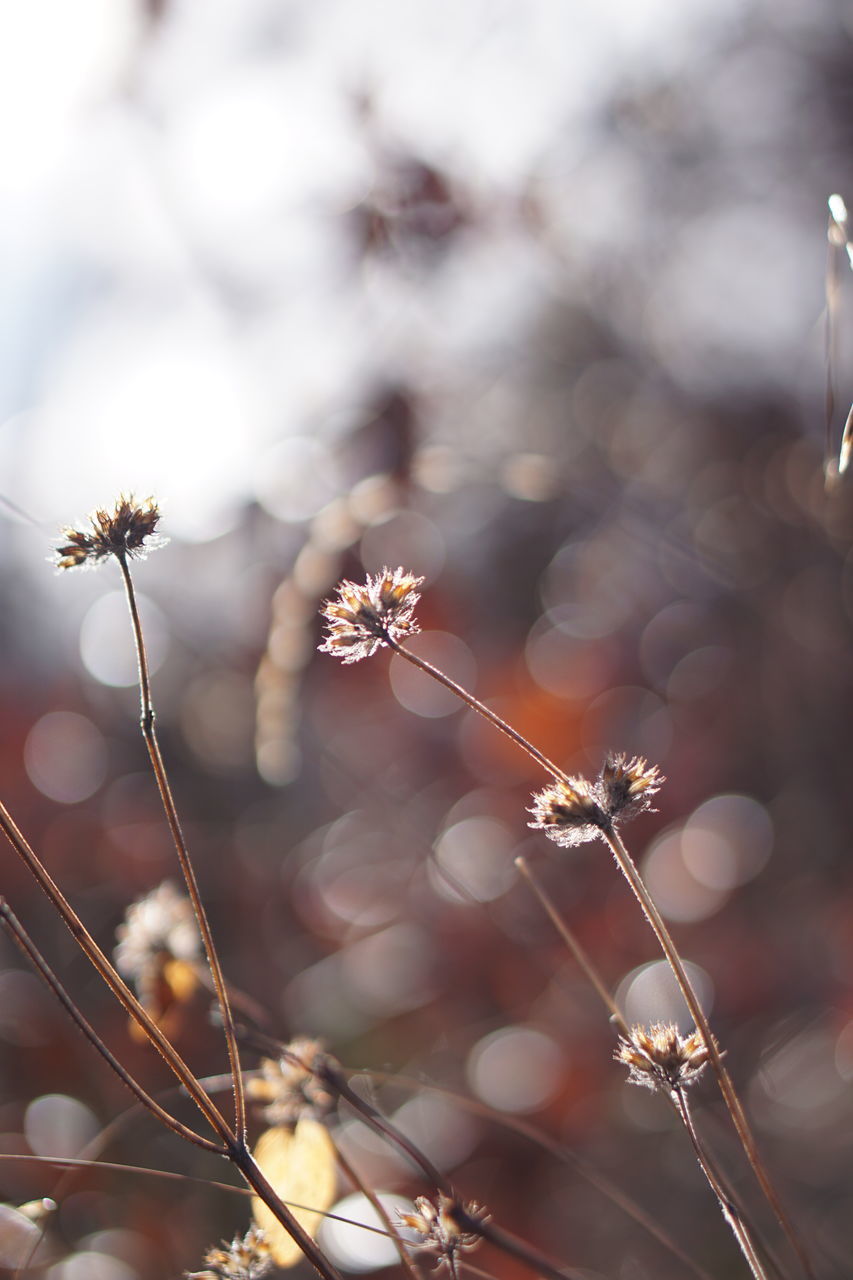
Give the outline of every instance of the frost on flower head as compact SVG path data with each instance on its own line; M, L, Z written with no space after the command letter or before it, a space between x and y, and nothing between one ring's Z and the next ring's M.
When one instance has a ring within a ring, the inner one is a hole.
M668 1093L686 1087L695 1081L708 1060L709 1053L704 1040L697 1030L687 1037L681 1035L676 1026L669 1024L654 1024L647 1030L639 1026L633 1027L628 1038L621 1039L614 1055L617 1060L629 1067L629 1082Z
M330 653L348 663L372 656L379 647L418 633L420 629L412 616L414 608L420 596L416 589L424 579L410 575L401 566L394 570L385 568L374 577L369 577L362 586L345 580L339 585L337 597L326 602L321 612L328 625L328 633L319 651Z
M97 509L88 518L89 527L84 529L66 528L62 531L64 542L55 549L54 563L61 569L95 565L112 555L120 559L139 558L163 545L166 540L154 533L160 517L159 508L151 497L139 503L131 496L121 495L112 511Z
M591 782L581 777L556 781L534 796L530 812L535 816L529 827L545 830L549 837L562 846L569 847L591 840L611 830L615 824L626 821L640 813L651 809L651 797L658 791L664 780L658 769L641 758L627 759L624 754L608 755L597 781Z

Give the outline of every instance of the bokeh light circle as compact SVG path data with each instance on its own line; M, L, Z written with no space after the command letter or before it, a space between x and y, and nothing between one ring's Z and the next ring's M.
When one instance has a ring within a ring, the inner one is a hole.
M75 804L86 799L97 791L106 776L107 766L107 747L102 733L91 720L75 712L57 711L47 713L38 720L28 734L24 748L24 764L31 782L49 799L65 804Z
M499 1110L517 1114L537 1111L555 1096L560 1087L565 1066L563 1052L551 1037L534 1028L516 1025L504 1027L482 1038L471 1050L466 1065L466 1073L474 1093L489 1105Z
M88 673L100 683L113 687L129 687L137 683L138 671L126 599L123 591L114 591L100 597L91 605L82 622L79 643L81 659ZM147 597L137 593L137 603L144 633L149 671L152 675L159 669L166 657L169 631L167 619L160 609Z

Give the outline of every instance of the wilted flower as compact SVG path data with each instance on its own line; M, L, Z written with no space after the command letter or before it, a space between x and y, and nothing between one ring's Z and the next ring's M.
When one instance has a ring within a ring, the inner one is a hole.
M212 1248L204 1256L205 1270L185 1273L187 1280L259 1280L273 1269L273 1263L263 1231L256 1227L251 1227L244 1237L235 1236L230 1245L223 1241L221 1248Z
M317 1041L306 1038L297 1038L290 1042L281 1056L276 1059L264 1058L260 1064L261 1076L248 1081L247 1091L250 1097L263 1104L263 1115L268 1124L293 1127L302 1118L323 1119L332 1109L336 1099L312 1070L314 1062L323 1052L323 1046Z
M369 577L362 586L346 580L339 585L337 599L327 601L321 611L329 627L327 638L319 649L339 657L347 664L371 656L381 646L418 633L420 629L411 615L420 596L416 589L424 579L410 575L401 566L392 571L386 567L374 577Z
M701 1034L697 1030L684 1038L673 1024L654 1024L647 1030L639 1026L632 1027L629 1038L622 1038L614 1055L617 1060L629 1067L629 1082L669 1093L693 1083L709 1059L709 1051Z
M95 564L112 555L121 558L140 558L151 550L163 545L166 540L154 533L161 514L152 497L140 503L131 496L121 495L112 513L99 508L89 516L90 530L65 528L62 532L66 542L56 548L56 566L63 569Z
M422 1238L416 1248L435 1254L455 1275L455 1258L457 1253L474 1249L480 1244L481 1236L476 1232L459 1225L459 1218L487 1222L488 1216L479 1205L472 1203L465 1205L440 1193L435 1202L424 1196L417 1197L414 1203L417 1213L407 1214L398 1210L398 1218L402 1225L418 1233Z
M168 999L186 999L198 984L198 970L201 953L201 940L191 903L188 897L177 890L171 881L165 881L127 909L124 922L116 929L117 945L114 951L116 966L121 974L132 981L143 1004L157 1016L165 994Z
M580 777L556 781L534 796L530 812L535 816L529 827L545 830L550 839L565 847L579 845L611 830L614 824L625 821L651 808L650 800L665 780L658 770L641 758L628 759L622 754L607 756L598 779L592 782Z

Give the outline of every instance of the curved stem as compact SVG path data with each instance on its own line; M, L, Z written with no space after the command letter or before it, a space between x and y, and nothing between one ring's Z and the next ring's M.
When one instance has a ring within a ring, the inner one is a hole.
M392 1240L400 1258L401 1265L410 1280L421 1280L420 1274L415 1266L405 1242L380 1198L361 1177L336 1143L335 1146L335 1155L341 1170L344 1174L369 1202L380 1220L384 1225L388 1237Z
M595 966L575 936L564 921L550 897L534 876L524 856L517 856L514 863L532 890L576 961L609 1013L610 1019L622 1036L628 1038L630 1031L621 1010L602 980Z
M767 1275L745 1223L737 1207L727 1194L708 1155L705 1151L694 1127L685 1092L682 1088L674 1088L671 1095L680 1118L688 1134L700 1167L719 1204L723 1214L733 1233L756 1280L767 1280Z
M625 845L617 831L612 827L600 830L602 837L610 847L615 859L636 897L656 937L696 1026L707 1048L710 1062L744 1151L767 1200L798 1258L806 1275L813 1279L813 1272L804 1249L776 1193L758 1152L756 1143L742 1106L702 1008L674 942Z
M450 690L472 709L489 721L492 725L509 738L556 779L568 782L568 776L532 744L521 734L472 694L424 659L402 646L386 633L385 641L394 652Z
M226 1144L235 1137L224 1118L187 1065L150 1015L135 997L96 942L13 821L5 807L0 802L0 827L56 910L82 950L129 1015L136 1021L148 1039L160 1053L213 1129Z
M141 706L141 728L182 872L197 921L221 1014L231 1072L235 1111L235 1127L238 1138L244 1141L246 1133L246 1108L238 1046L226 984L178 816L154 727L154 712L150 686L150 678L142 628L133 584L125 555L116 554L124 584L130 613L137 658Z
M219 1155L226 1155L227 1147L201 1136L167 1112L136 1080L119 1062L97 1034L51 969L4 899L0 897L0 921L9 931L23 954L37 971L83 1034L142 1105L154 1114L161 1123L188 1142Z
M298 1245L319 1274L326 1280L342 1280L341 1276L309 1234L282 1201L257 1164L245 1143L234 1144L229 1153L229 1157L253 1191L259 1197Z
M743 1109L677 950L653 901L644 886L623 842L612 825L600 829L601 836L609 844L618 864L634 892L674 974L696 1025L707 1045L711 1064L744 1151L766 1198L809 1280L814 1280L814 1274L804 1249L782 1205L765 1169ZM557 780L569 782L569 777L514 729L466 690L428 662L406 649L385 632L382 639L394 652L453 692L467 705L480 714L519 746Z

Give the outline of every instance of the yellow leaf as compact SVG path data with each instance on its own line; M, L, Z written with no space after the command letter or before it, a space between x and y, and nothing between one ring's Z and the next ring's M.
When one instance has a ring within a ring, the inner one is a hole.
M193 965L178 959L168 959L163 966L163 978L175 1000L182 1003L188 1001L199 985L199 980L197 972Z
M322 1218L322 1214L333 1202L336 1187L337 1171L334 1146L325 1127L317 1121L305 1118L299 1120L293 1131L284 1126L272 1126L261 1135L254 1152L255 1160L278 1195L284 1202L308 1206L304 1209L292 1208L293 1215L313 1238ZM302 1251L260 1198L252 1197L254 1222L265 1231L273 1260L281 1268L293 1266L303 1258Z

